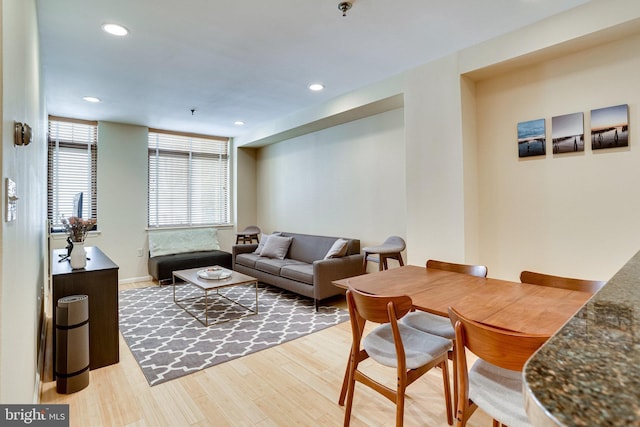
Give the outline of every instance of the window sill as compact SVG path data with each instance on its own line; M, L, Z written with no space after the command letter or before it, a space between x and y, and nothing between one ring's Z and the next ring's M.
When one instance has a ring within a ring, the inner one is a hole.
M65 232L52 232L50 235L52 240L66 240L68 236L69 235ZM101 235L101 231L99 230L89 231L86 237L87 238L92 238Z

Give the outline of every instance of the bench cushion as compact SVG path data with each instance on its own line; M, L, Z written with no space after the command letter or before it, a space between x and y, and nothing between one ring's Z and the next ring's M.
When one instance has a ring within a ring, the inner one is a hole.
M172 271L194 268L214 266L215 265L230 269L232 268L232 256L230 253L218 250L212 251L205 251L158 256L149 258L148 265L150 275L157 281L172 279Z

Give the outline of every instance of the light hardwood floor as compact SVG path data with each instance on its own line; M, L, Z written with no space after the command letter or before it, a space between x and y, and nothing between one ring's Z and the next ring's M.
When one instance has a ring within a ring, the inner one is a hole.
M51 381L50 366L46 368L41 393L41 403L70 404L70 426L171 426L337 426L343 424L344 410L337 402L351 341L349 322L341 324L278 346L197 372L153 387L149 386L124 340L120 335L120 363L91 371L89 386L81 391L67 395L57 393L55 381ZM447 426L442 392L441 373L437 370L433 370L408 388L405 411L405 426ZM351 426L395 426L395 405L379 394L357 383L351 421ZM393 387L395 371L370 362L367 366L369 374L380 379L388 379L387 384ZM471 427L491 426L491 419L478 409L467 425ZM121 286L120 289L155 285L149 281ZM331 302L344 307L344 297Z

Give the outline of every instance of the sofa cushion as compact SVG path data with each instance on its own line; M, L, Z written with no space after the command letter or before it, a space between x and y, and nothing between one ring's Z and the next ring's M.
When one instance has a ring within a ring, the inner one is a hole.
M344 239L337 239L332 246L323 259L340 258L346 255L348 246L348 241Z
M281 276L290 279L313 285L313 264L301 263L291 264L283 266L280 273Z
M204 251L210 251L220 249L217 237L217 230L214 228L182 228L180 229L168 229L150 230L148 233L150 257Z
M259 257L256 261L255 265L255 269L269 273L275 275L281 275L281 268L288 265L292 265L301 264L301 262L299 261L288 259L279 259L263 257Z
M257 260L260 259L260 256L254 253L244 253L236 255L235 259L235 263L238 264L249 267L254 268Z
M262 257L266 257L280 259L284 259L286 255L291 244L292 238L290 237L286 237L275 235L271 235L267 240L260 254Z

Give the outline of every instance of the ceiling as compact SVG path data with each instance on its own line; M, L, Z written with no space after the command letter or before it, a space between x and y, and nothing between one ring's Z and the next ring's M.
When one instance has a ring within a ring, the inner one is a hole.
M274 120L414 67L585 3L590 0L355 0L344 18L333 0L37 0L38 23L46 105L49 114L83 119L112 121L170 130L235 137L243 135ZM102 32L101 25L108 22L121 24L130 31L127 37L116 37ZM307 87L312 81L325 85L323 92L310 92ZM99 97L103 102L94 104L81 100L85 96ZM245 126L234 125L237 120L245 121Z

